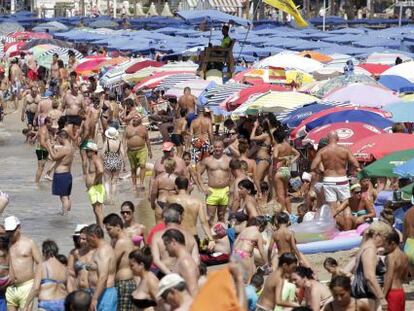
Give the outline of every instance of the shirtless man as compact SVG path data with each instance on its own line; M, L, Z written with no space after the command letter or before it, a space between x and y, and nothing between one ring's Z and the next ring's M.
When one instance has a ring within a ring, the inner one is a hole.
M49 139L47 142L47 150L51 156L52 160L56 161L56 166L55 171L53 176L52 189L52 195L59 195L62 205L62 215L66 215L71 209L71 203L70 196L72 188L72 179L71 168L73 160L74 154L74 150L70 141L69 140L69 136L66 131L62 130L57 133L57 140L58 146L52 146Z
M168 159L172 159L174 160L176 164L175 168L174 173L179 176L185 176L189 173L188 172L186 165L183 159L175 155L174 148L174 144L170 142L164 142L162 146L163 155L162 156L154 165L153 174L153 180L160 174L164 172L165 172L164 162Z
M198 283L199 273L198 266L188 251L186 247L184 234L180 230L174 229L167 229L162 235L162 239L169 256L177 259L172 272L180 275L185 281L189 292L192 297L196 296L198 292Z
M151 189L150 198L151 207L155 212L155 219L158 224L162 219L162 211L166 204L167 198L171 195L175 193L175 180L178 176L174 174L175 166L175 161L172 159L167 159L164 163L165 171L157 176L153 182Z
M129 255L135 248L131 240L123 229L123 223L121 217L113 213L106 216L103 221L107 232L112 240L111 243L114 249L116 266L115 287L118 293L118 310L123 311L133 311L132 296L132 292L136 289L136 285L134 279L129 263Z
M406 299L403 284L406 280L408 275L408 256L402 252L399 247L400 241L400 237L397 231L393 230L386 238L384 247L387 255L386 260L386 273L384 279L384 284L383 291L388 303L388 310L403 311L405 310L405 303Z
M93 255L95 250L90 248L87 242L87 237L86 233L88 225L77 225L73 238L75 242L75 246L76 248L71 251L68 257L68 281L67 286L68 294L76 290L81 289L88 291L91 291L91 285L89 282L89 273L88 271L91 266L92 260ZM94 280L93 284L96 284L96 280Z
M177 111L176 115L178 115L178 112L182 109L186 109L187 111L186 117L188 126L190 126L195 117L195 115L197 99L194 95L191 94L191 90L190 87L185 87L183 91L184 94L178 99L177 106Z
M62 112L59 108L59 102L57 99L53 99L52 102L52 108L48 113L47 117L49 117L52 123L52 128L54 135L57 131L59 126L58 125L58 121L60 117L61 117L63 113Z
M201 225L204 232L210 241L214 241L212 236L210 228L208 224L206 213L203 202L197 198L193 196L188 193L189 180L185 177L180 176L175 179L175 187L177 194L167 196L167 205L174 203L180 204L184 209L182 224L183 229L191 233L198 240L197 225L197 220L200 220ZM211 245L212 248L215 245Z
M183 146L185 145L186 147L186 134L187 122L185 118L187 111L187 110L183 108L181 109L180 110L180 118L176 119L174 123L174 127L173 134L171 134L171 142L176 146L177 150L177 155L181 158L184 150Z
M103 205L105 198L105 188L102 181L104 168L103 167L103 161L101 155L98 155L98 147L95 143L90 141L85 147L86 149L86 154L89 162L87 174L85 180L89 199L94 211L96 222L99 225L103 228Z
M117 296L117 291L114 286L115 285L116 265L115 252L109 243L104 240L104 233L101 227L95 223L87 227L87 240L90 247L95 250L92 260L92 266L89 274L96 275L97 279L96 287L92 297L91 307L90 310L105 311L112 311L117 310L117 305L118 301Z
M224 149L224 145L222 141L216 141L213 146L213 154L200 162L197 169L198 174L199 184L203 185L201 176L206 170L208 177L208 187L203 189L206 196L207 210L207 214L210 226L214 223L214 220L217 210L218 222L225 222L225 213L227 208L230 182L230 169L229 164L231 159L223 153Z
M11 85L11 92L12 96L11 99L14 103L14 108L16 112L18 108L18 103L23 82L23 73L20 67L19 67L17 58L14 58L11 62L11 66L9 70L10 75L9 77Z
M360 184L355 184L350 187L351 192L351 196L348 200L343 202L337 210L333 216L337 221L338 226L344 231L349 230L356 229L360 225L371 219L372 220L376 215L375 210L371 201L367 199L362 197L362 193Z
M210 113L205 107L201 107L197 118L191 122L190 130L190 134L192 146L192 155L196 162L196 163L201 161L208 156L209 152L210 146L213 140L212 127L212 121L210 117Z
M284 253L279 257L277 269L270 274L267 278L264 284L263 290L256 305L256 311L270 311L274 310L276 306L287 308L292 308L297 307L300 305L294 302L284 301L282 298L282 292L285 281L289 281L290 276L297 266L297 259L295 255L290 253Z
M32 306L32 302L40 282L42 270L40 268L42 265L42 256L40 251L34 241L21 233L21 224L18 218L14 216L9 216L4 221L4 226L7 234L10 240L10 247L9 251L10 255L10 266L13 271L13 275L14 279L10 282L14 285L9 285L6 291L7 309L12 311L21 309L22 310L31 310Z
M44 124L39 128L38 133L38 143L36 147L36 153L38 161L38 167L36 172L35 181L37 183L39 183L42 174L49 155L48 151L47 150L47 141L50 140L49 136L51 133L52 127L52 123L50 119L49 118L45 118L44 120Z
M403 224L403 236L404 252L408 257L409 262L408 267L411 277L412 279L414 275L414 207L411 207L405 214ZM414 196L414 192L413 190L413 194Z
M161 278L162 276L173 272L176 261L176 259L170 256L167 251L163 242L162 236L166 230L171 229L176 229L180 231L184 234L185 238L185 244L188 252L190 253L198 265L199 261L199 253L197 244L192 234L184 230L181 226L181 221L182 221L180 213L176 210L172 208L168 208L163 211L163 220L165 224L165 229L157 232L154 235L151 242L151 251L153 258L153 263L159 270L157 277Z
M361 189L362 193L362 197L368 200L373 203L374 203L377 197L377 193L378 194L376 190L372 184L371 180L368 178L362 178L360 181Z
M69 133L73 141L78 142L79 135L78 130L81 125L82 121L81 114L84 110L84 100L83 96L79 91L79 86L76 82L70 85L70 89L63 97L63 102L62 109L64 109L67 118L67 122L70 128Z
M49 113L52 109L52 100L47 96L41 96L41 98L39 102L37 107L37 111L36 116L37 116L36 120L39 127L43 125L44 123L45 118L47 117Z
M59 77L59 68L58 64L59 56L56 52L54 55L53 53L52 59L51 70L50 68L51 80L57 81L55 82L58 83Z
M338 145L338 135L335 131L328 133L328 145L320 150L313 161L311 166L311 170L317 173L323 173L323 188L326 202L330 205L332 213L334 216L338 205L338 201L342 202L348 200L350 197L350 192L347 171L348 164L352 165L357 171L360 171L359 164L350 151L345 147Z
M152 154L151 147L148 135L148 131L142 123L142 119L140 115L135 115L132 120L130 124L126 127L124 136L126 140L127 148L127 153L131 168L131 177L133 189L136 193L138 191L137 184L137 169L140 168L140 190L145 191L144 180L146 172L146 164L148 155L152 159Z
M25 96L21 115L21 121L23 122L26 114L26 116L28 128L30 131L35 125L35 117L38 110L38 105L41 100L41 98L39 94L38 93L38 89L36 86L32 86L30 90L30 93Z
M86 147L90 142L94 142L95 138L96 128L97 124L97 120L93 118L93 114L91 113L86 113L85 117L80 128L80 134L79 132L81 142L80 147L79 145L82 165L82 171L84 175L85 176L86 176L88 169L88 164L87 151Z

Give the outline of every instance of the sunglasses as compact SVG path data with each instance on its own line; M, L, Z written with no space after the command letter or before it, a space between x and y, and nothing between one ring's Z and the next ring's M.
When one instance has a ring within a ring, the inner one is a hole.
M354 194L361 194L363 192L359 191L355 191Z
M170 292L170 290L168 290L164 291L164 292L161 296L162 299L165 300L167 299L168 295Z
M124 214L126 214L129 215L133 213L130 211L123 211L119 212L123 215Z

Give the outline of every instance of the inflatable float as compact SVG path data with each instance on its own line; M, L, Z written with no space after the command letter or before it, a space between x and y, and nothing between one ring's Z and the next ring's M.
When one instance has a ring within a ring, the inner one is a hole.
M316 214L314 219L309 221L303 221L302 223L294 224L289 228L295 233L298 249L304 254L311 254L327 252L334 252L348 250L358 247L361 243L363 231L368 227L368 224L361 224L356 230L344 231L339 231L332 216L328 204L321 207L320 212Z

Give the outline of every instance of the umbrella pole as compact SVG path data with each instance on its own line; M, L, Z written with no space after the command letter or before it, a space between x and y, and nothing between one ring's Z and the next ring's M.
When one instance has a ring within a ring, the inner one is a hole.
M256 7L255 7L252 15L251 24L247 31L243 42L242 43L237 59L239 59L242 53L243 49L244 46L247 39L249 33L253 25L253 20L261 2L261 0L259 0L257 3Z
M324 0L323 3L323 29L322 29L325 33L326 27L326 0Z

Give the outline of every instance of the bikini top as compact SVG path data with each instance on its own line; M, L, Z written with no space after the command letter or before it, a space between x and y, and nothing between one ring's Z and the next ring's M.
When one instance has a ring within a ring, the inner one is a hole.
M44 264L45 274L46 272L46 278L42 278L40 282L41 285L48 284L65 284L66 282L67 281L57 280L51 279L49 275L49 271L47 265L48 264Z
M133 305L140 309L145 309L150 307L154 307L158 305L157 304L156 301L149 299L137 299L132 297L132 301Z

